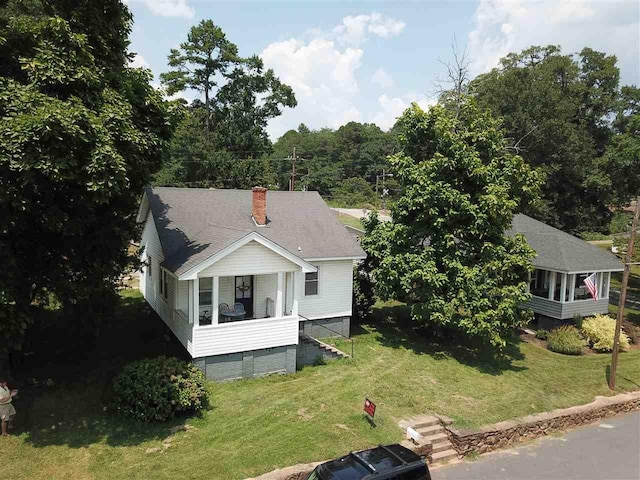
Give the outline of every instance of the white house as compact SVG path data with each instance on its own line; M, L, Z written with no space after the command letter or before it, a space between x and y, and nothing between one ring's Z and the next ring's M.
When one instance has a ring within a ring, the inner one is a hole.
M269 373L295 371L301 333L312 336L349 335L352 306L353 263L366 256L357 242L345 229L317 192L268 191L257 186L253 191L212 189L150 188L146 190L138 212L138 221L144 224L141 242L143 266L140 278L140 288L146 300L168 326L209 379L226 379L248 377Z

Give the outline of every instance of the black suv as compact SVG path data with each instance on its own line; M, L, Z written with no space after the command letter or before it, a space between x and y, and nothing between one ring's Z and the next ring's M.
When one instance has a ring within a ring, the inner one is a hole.
M341 458L329 461L318 466L309 476L307 480L431 480L430 474L425 462L420 456L400 445L381 446L371 449L349 454Z

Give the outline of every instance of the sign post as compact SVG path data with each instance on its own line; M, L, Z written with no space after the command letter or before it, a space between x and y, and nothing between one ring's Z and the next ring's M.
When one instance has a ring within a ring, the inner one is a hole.
M376 408L376 405L367 398L365 398L364 407L364 409L365 415L368 421L375 427L376 425L374 420Z

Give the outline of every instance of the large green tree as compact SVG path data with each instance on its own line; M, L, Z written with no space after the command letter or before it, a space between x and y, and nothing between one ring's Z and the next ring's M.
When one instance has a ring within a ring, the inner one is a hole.
M571 232L606 230L611 214L609 206L634 193L623 188L621 172L612 166L610 157L603 156L613 133L610 122L617 108L619 96L619 70L616 64L616 57L585 48L579 54L564 55L557 46L532 47L519 53L512 53L502 59L499 67L476 78L470 85L470 90L481 106L489 108L504 120L504 125L512 148L534 167L539 168L547 175L542 191L542 201L532 214L544 221Z
M99 305L133 259L128 254L129 243L138 233L135 217L140 194L153 172L160 167L163 151L170 134L165 103L151 85L148 71L128 68L127 37L133 23L128 9L119 0L30 1L0 1L0 206L0 260L2 267L0 277L0 357L20 347L26 330L37 308L53 296L65 306ZM79 322L87 323L92 317L88 312Z
M214 144L229 151L244 152L264 149L269 143L264 130L269 119L281 115L283 107L295 107L297 103L292 89L280 81L271 69L265 70L263 62L257 55L245 58L239 56L237 46L227 38L223 31L210 20L204 20L191 28L186 42L181 43L179 48L171 50L168 60L171 70L160 75L161 80L170 95L187 90L195 90L204 96L204 103L195 103L202 106L205 132L216 132Z
M415 104L398 120L402 151L389 159L392 171L402 187L403 194L391 207L393 222L384 223L373 216L365 222L366 232L361 244L370 258L376 293L383 299L397 299L411 304L411 315L417 323L451 328L486 341L497 347L503 347L510 333L527 318L521 304L528 298L527 281L534 253L521 235L507 235L514 214L535 199L539 186L539 176L521 158L509 152L499 123L487 111L477 107L474 101L466 99L455 112L438 105L425 112Z

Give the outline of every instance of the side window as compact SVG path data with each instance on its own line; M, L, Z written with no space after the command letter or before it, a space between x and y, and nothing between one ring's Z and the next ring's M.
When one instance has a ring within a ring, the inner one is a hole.
M150 254L147 258L147 273L148 277L151 277L152 275L152 266L153 264L151 255Z
M403 473L390 477L389 476L389 480L430 480L430 476L427 473L426 467L422 467L413 470L409 472Z
M305 273L305 296L318 295L319 287L319 271L314 272Z
M159 277L160 291L161 296L166 300L168 299L167 278L167 274L166 270L162 269Z

